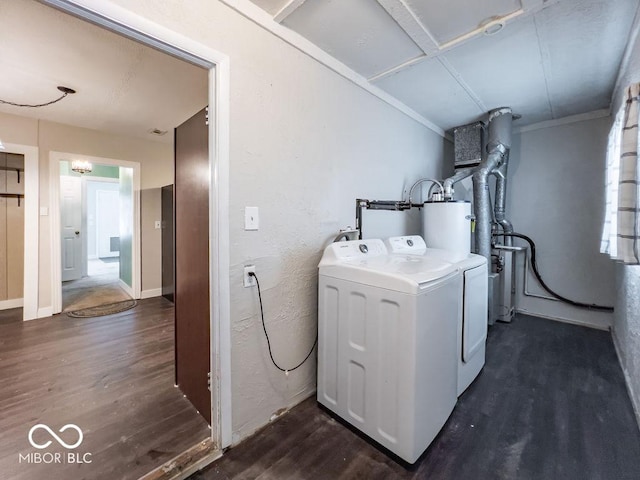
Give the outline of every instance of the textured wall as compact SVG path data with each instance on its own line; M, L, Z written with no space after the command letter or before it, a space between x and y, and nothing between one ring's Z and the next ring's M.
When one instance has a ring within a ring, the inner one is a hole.
M510 162L507 211L516 231L529 236L536 242L539 269L545 282L560 294L578 301L603 305L614 305L614 266L608 256L599 253L602 223L604 216L604 185L606 142L611 117L604 117L525 132L514 136ZM612 314L577 308L557 301L523 296L523 273L524 263L523 258L516 271L518 281L517 305L520 310L531 314L604 328L608 328L612 323ZM528 282L529 292L548 296L530 273Z
M631 266L617 265L616 288L618 293L614 318L613 334L623 368L639 422L640 424L640 266ZM631 40L629 62L625 69L621 72L620 90L614 92L612 104L612 111L617 112L622 103L623 89L632 82L640 82L640 38L637 26L640 21L636 16L636 34Z
M230 56L231 76L230 240L231 244L232 388L234 442L238 441L268 422L273 413L297 403L315 390L315 358L287 377L271 365L260 323L256 290L242 288L242 265L254 263L262 286L266 319L276 359L285 366L300 362L313 343L317 322L317 265L324 247L341 227L354 224L354 198L397 199L417 177L440 174L444 140L220 3L203 0L189 2L189 9L180 2L164 0L145 1L118 0L114 3ZM365 235L371 237L420 231L418 213L366 212ZM246 205L260 207L260 231L243 230L243 210Z

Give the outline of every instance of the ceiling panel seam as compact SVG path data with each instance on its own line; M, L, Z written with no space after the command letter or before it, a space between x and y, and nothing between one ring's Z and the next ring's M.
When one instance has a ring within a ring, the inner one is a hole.
M426 55L430 56L438 53L440 46L428 29L422 23L411 9L406 4L403 0L376 0L398 25Z
M533 21L541 59L546 94L552 118L556 119L556 117L550 91L549 84L550 67L549 63L550 59L550 52L545 43L543 42L541 37L537 19L537 15L533 15Z
M306 0L289 0L274 16L273 18L277 23L281 23L296 10L305 3Z
M274 21L272 16L249 0L221 0L221 2L252 22L271 33L283 41L356 85L444 138L448 138L443 129L407 105L368 81L365 77L343 63L298 33Z
M419 63L420 63L428 58L426 55L420 55L401 64L382 72L368 78L368 82L375 82L399 72Z
M452 77L469 96L470 98L476 105L480 109L480 113L485 113L489 110L484 103L479 97L471 88L466 82L460 74L451 64L446 58L441 56L436 58Z

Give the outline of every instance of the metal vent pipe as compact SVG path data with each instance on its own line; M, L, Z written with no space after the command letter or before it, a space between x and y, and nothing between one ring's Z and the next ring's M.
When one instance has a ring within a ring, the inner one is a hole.
M491 250L492 216L488 178L495 170L500 168L507 159L511 145L512 113L511 108L501 108L490 111L489 116L487 154L480 164L475 170L472 177L473 183L474 211L476 219L475 240L476 253L486 257L489 265L491 264ZM499 214L504 222L504 203L506 199L506 166L503 174L504 180L499 179L500 191L496 193L496 197L500 196L500 200L496 199L496 208L493 213L496 214L496 222Z

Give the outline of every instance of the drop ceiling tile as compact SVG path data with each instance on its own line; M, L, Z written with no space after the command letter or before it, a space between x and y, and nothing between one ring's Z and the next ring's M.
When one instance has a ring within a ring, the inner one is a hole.
M458 0L406 0L406 4L440 44L445 43L476 29L484 22L493 17L502 16L516 11L521 8L520 0L486 0L480 1Z
M535 23L532 17L507 24L501 32L492 36L481 36L446 53L445 57L475 94L479 97L488 109L507 106L523 116L519 124L524 125L551 118L551 110L548 97L542 58L538 42Z
M442 65L439 60L434 58L419 63L397 73L377 80L374 84L397 98L445 130L463 124L478 120L484 113L461 86L456 82Z
M613 89L633 20L638 4L638 0L618 0L614 2L598 0L564 0L536 14L535 18L540 38L540 42L547 66L547 81L555 118L582 113L608 107L610 103Z
M421 50L375 0L308 0L284 20L283 24L300 34L365 77L370 77L387 70L423 54Z

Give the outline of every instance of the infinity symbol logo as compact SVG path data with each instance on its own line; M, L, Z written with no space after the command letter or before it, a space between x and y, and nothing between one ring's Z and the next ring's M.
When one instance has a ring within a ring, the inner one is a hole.
M75 430L78 434L78 439L76 443L72 444L68 444L63 440L48 426L44 424L37 424L32 427L29 432L28 437L29 442L34 448L41 449L47 448L52 442L51 439L42 444L36 443L33 439L34 432L39 429L44 429L62 446L68 449L73 449L79 446L83 440L83 432L76 424L68 424L62 427L59 431L60 434L69 429Z

